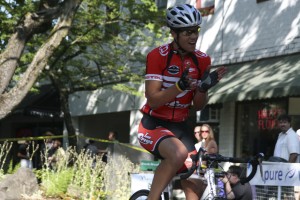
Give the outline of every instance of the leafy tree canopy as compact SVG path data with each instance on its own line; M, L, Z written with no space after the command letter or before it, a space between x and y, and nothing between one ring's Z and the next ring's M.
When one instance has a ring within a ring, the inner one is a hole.
M5 63L0 69L4 74L0 75L0 101L7 105L7 101L13 97L24 98L24 91L21 96L18 90L28 91L38 79L43 82L49 77L60 90L69 93L82 90L92 90L103 86L131 81L132 82L139 81L144 69L145 52L158 41L162 42L167 32L162 28L165 22L163 10L158 10L153 0L145 0L137 1L129 0L123 1L117 0L10 0L0 0L0 20L1 30L0 39L1 63Z

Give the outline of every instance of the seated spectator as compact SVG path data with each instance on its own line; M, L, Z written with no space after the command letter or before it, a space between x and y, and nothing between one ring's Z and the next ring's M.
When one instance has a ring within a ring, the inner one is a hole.
M252 200L252 189L249 183L241 184L240 179L240 178L242 174L242 168L238 166L233 165L231 166L230 166L226 176L222 179L221 179L224 184L226 193L227 199L233 199L248 200Z

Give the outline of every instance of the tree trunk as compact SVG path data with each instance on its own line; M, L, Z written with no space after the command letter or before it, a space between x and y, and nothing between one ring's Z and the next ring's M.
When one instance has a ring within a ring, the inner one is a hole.
M27 41L29 41L33 34L41 31L45 32L49 30L52 26L45 26L52 22L52 20L58 17L61 11L61 7L55 7L57 8L52 8L34 13L27 13L25 16L23 21L16 27L16 31L11 37L8 42L7 46L4 52L0 56L0 61L1 65L0 70L0 95L5 90L11 79L14 73L24 49Z
M20 80L11 90L0 95L0 119L4 118L7 115L19 104L26 95L35 82L37 78L47 64L48 60L58 46L68 33L68 32L71 27L72 21L75 13L82 0L66 0L63 5L59 19L56 25L53 29L49 38L41 47L37 52L33 59L33 60ZM1 63L5 63L6 59L7 61L9 57L5 59L2 58ZM4 55L12 55L8 53ZM0 87L3 88L3 86Z
M69 94L68 88L65 88L59 77L55 72L55 70L50 70L49 73L50 78L55 88L59 91L60 103L60 109L63 113L64 123L68 134L67 134L69 142L69 145L74 146L76 146L77 142L75 137L76 131L73 125L72 121L72 117L70 112L68 99L69 97L70 92ZM71 136L73 137L68 137Z
M70 93L66 92L60 91L61 108L64 114L64 120L65 126L67 130L68 134L68 136L72 136L73 137L69 137L69 145L72 146L76 146L77 143L75 135L76 135L76 131L74 127L72 122L72 118L70 112L68 100L69 94Z

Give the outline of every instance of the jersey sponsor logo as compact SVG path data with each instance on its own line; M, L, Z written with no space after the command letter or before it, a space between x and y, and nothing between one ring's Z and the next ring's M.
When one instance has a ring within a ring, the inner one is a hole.
M196 71L196 68L194 68L190 67L189 69L189 73L192 73Z
M178 74L180 70L178 66L174 65L170 65L172 66L169 66L167 70L168 72L169 73L173 75Z
M141 144L153 144L153 139L152 141L151 136L148 136L148 133L145 134L145 135L142 133L138 133L138 140L139 140Z
M208 57L208 55L200 51L195 51L195 55L198 57Z
M160 46L159 49L159 53L163 56L169 55L168 54L169 50L169 46L167 43L166 45Z
M190 106L190 104L180 104L180 102L178 101L174 101L172 102L171 102L167 104L166 105L173 108L175 107L178 108L186 108Z
M145 80L162 80L162 76L157 74L146 74L145 76Z

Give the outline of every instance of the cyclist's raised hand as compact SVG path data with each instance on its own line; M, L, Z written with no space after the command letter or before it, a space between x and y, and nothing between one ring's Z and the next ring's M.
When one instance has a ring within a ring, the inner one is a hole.
M189 67L185 68L185 69L182 74L181 77L177 83L176 81L176 87L182 91L183 91L189 88L189 80L188 75L189 71Z
M222 79L224 75L227 71L227 68L223 66L216 69L216 70L210 73L209 74L209 69L205 71L202 77L201 76L201 80L198 81L198 88L200 92L207 92L208 90L209 89L214 86Z
M180 80L177 82L176 83L176 87L180 90L182 91L187 90L191 90L195 89L197 85L197 81L196 79L192 79L190 75L189 77L189 67L186 67L182 75L181 76Z

